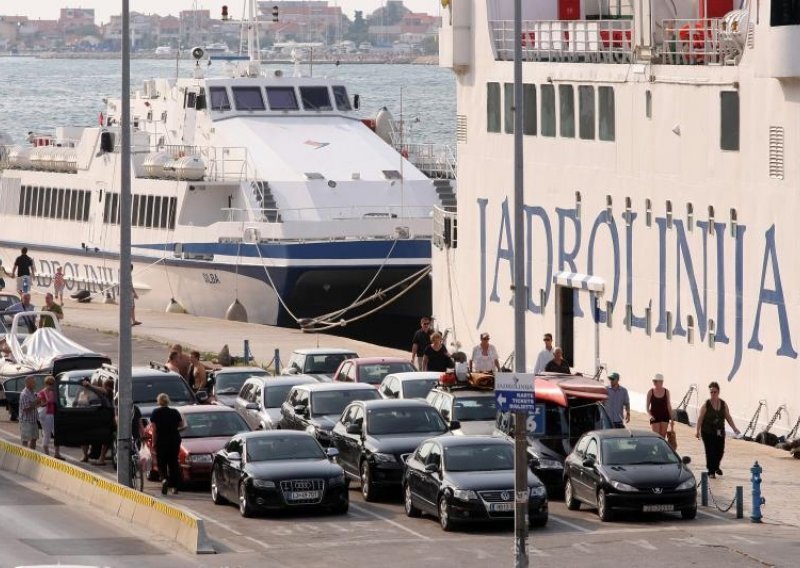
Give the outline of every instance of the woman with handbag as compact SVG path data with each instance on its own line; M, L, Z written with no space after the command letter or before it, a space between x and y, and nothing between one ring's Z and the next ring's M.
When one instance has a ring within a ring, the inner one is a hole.
M719 396L720 385L716 381L709 383L710 397L701 408L696 427L696 437L702 439L705 448L707 471L710 479L723 474L720 468L721 460L724 454L725 440L725 422L727 421L738 436L739 432L733 421L726 403Z
M647 392L647 411L650 416L650 423L653 431L666 438L668 429L671 424L674 430L674 421L672 415L672 409L669 390L663 387L664 378L662 374L658 373L653 380L654 387Z

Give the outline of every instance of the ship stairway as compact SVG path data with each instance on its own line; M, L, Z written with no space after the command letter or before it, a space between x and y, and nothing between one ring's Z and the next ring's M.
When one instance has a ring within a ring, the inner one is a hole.
M442 210L449 212L456 212L457 208L457 199L454 188L450 179L434 179L433 184L442 206Z
M277 203L272 193L268 182L263 180L259 180L251 182L251 187L254 199L258 204L258 209L261 213L261 220L268 222L282 222Z

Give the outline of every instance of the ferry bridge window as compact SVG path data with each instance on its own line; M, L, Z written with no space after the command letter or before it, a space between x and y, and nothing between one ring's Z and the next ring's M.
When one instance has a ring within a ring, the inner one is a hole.
M266 109L262 94L260 87L233 87L232 90L236 110L243 111L262 111Z
M615 141L615 97L613 87L602 86L598 88L599 116L599 139L603 141Z
M185 99L184 104L185 108L195 108L196 104L197 94L196 92L189 92L188 90L185 94Z
M25 196L27 192L27 186L21 186L20 189L18 201L18 215L24 215L24 210Z
M515 120L514 113L514 87L513 83L504 83L504 129L505 133L514 133L514 124Z
M579 98L579 138L592 141L595 137L595 94L593 86L579 86L578 90Z
M226 87L210 87L209 89L211 105L211 110L226 111L231 110L231 107Z
M149 227L153 227L153 214L154 196L148 195L146 198L146 211L145 226Z
M201 91L197 96L196 103L196 107L195 105L196 110L203 110L207 108L206 101L206 96L204 91ZM149 119L152 120L152 113L150 113Z
M266 91L268 103L271 110L298 110L299 106L295 92L293 87L267 87Z
M56 218L64 218L64 196L65 190L59 187L57 195L56 214Z
M771 7L771 26L779 26L800 25L800 2L797 0L772 0Z
M336 105L337 110L344 111L348 111L352 110L352 106L345 87L343 86L333 86L332 89Z
M574 90L572 85L559 85L559 102L560 124L560 136L570 138L575 138L575 109Z
M44 188L37 188L36 216L42 216L44 205Z
M84 221L89 219L89 215L91 199L91 192L87 191L83 191L84 198L82 210L80 220L84 220Z
M720 93L721 109L721 135L720 144L722 150L738 151L740 134L739 129L739 94L735 91L724 91Z
M304 110L316 110L325 111L332 110L332 106L329 93L327 87L321 86L315 86L313 87L300 87L300 94Z
M537 132L537 109L536 86L532 84L523 84L523 135L529 135L536 136Z
M552 137L556 136L555 98L555 90L553 85L541 85L541 132L542 136Z
M499 133L501 128L500 109L500 87L499 83L487 83L487 131Z
M132 218L131 222L132 226L139 226L139 203L140 199L139 195L132 195L132 206L131 210L132 214Z

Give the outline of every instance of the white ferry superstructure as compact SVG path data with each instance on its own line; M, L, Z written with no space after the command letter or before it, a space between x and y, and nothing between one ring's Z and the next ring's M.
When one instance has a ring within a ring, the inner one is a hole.
M440 65L452 68L457 76L458 213L436 212L434 243L434 312L441 328L450 328L449 341L471 349L485 329L503 355L514 351L512 288L514 187L513 144L513 54L516 40L522 44L523 99L515 108L523 112L527 365L533 367L544 332L552 332L575 369L593 373L601 365L619 372L636 408L642 410L654 373L663 373L675 407L694 384L698 387L687 402L692 420L708 395L708 382L717 381L742 431L763 398L767 404L758 421L759 432L783 403L787 406L771 430L778 435L789 431L800 415L799 351L800 341L800 258L794 251L800 191L800 133L800 8L796 2L777 0L626 0L611 3L592 0L540 0L522 3L522 37L513 37L513 0L457 0L448 4L440 39Z
M219 77L206 77L208 63L200 47L192 51L197 60L192 77L148 80L131 98L132 150L132 228L133 279L141 307L161 309L172 304L198 315L222 317L238 299L249 322L278 325L306 325L320 330L370 311L418 316L430 309L430 243L433 205L454 202L451 182L432 181L359 119L354 101L342 81L319 77L283 76L281 72L262 73L257 60L258 44L250 37L250 62L227 65ZM30 134L31 145L5 149L0 166L0 257L12 260L25 245L36 262L35 290L48 285L58 266L63 268L68 290L83 289L116 295L118 279L120 173L120 100L108 100L99 126L85 128L59 127L54 135ZM240 306L232 317L242 317Z

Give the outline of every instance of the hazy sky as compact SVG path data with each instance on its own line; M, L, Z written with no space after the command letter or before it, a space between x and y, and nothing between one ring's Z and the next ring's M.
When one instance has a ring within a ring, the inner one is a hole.
M111 16L121 13L122 0L30 0L26 2L18 0L1 0L0 5L0 15L23 15L36 19L57 19L61 8L95 8L96 23L107 22ZM176 14L182 10L192 9L193 0L129 0L130 10L144 13L156 13L160 15ZM197 0L198 8L211 10L212 16L218 19L222 5L228 5L231 17L238 18L243 14L244 0ZM344 13L351 17L355 10L362 10L369 13L383 4L383 0L329 0L329 4L341 6ZM438 15L440 11L440 0L404 0L405 6L413 11Z

